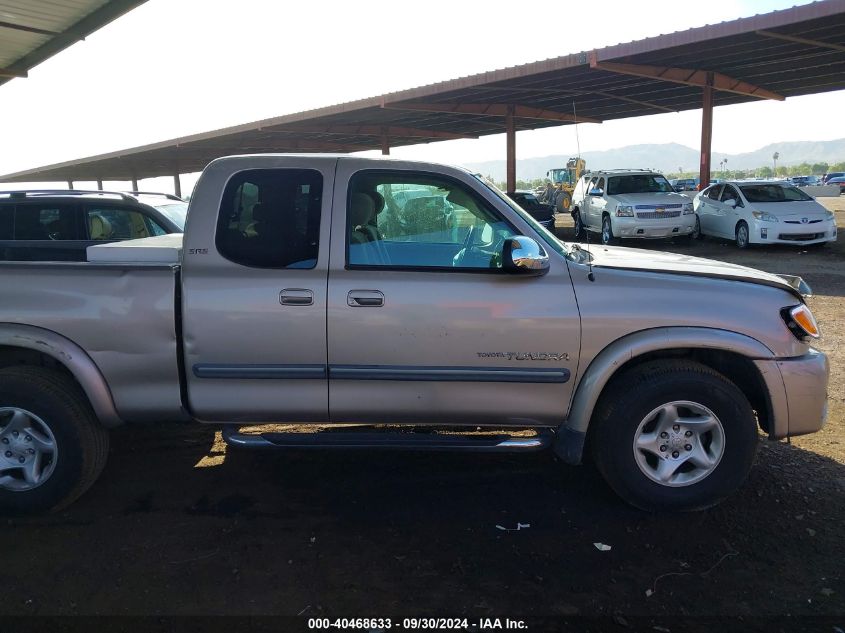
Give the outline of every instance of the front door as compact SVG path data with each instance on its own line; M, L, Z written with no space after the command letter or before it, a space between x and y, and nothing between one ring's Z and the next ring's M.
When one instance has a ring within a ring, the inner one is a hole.
M580 323L566 262L553 252L551 270L543 277L526 277L505 273L501 267L502 242L509 237L533 231L527 223L507 221L496 207L502 203L494 192L457 169L451 177L400 167L389 170L369 170L364 160L340 159L336 183L328 309L328 340L330 415L332 422L359 422L509 425L558 425L566 415L579 348Z
M720 204L718 200L723 185L717 184L707 189L699 198L699 206L696 212L699 219L701 232L708 235L718 234L717 217Z
M722 236L732 240L735 236L735 230L739 215L737 209L742 207L741 199L737 190L733 185L726 184L721 192L716 219L717 219L718 233ZM734 206L727 204L729 200L733 201Z
M606 197L606 182L603 176L594 185L590 184L593 190L601 190L602 195L588 195L589 203L588 212L590 225L598 230L601 230L602 224L602 219L606 204L605 195Z
M243 422L278 421L326 421L328 417L328 390L326 374L326 294L328 270L328 234L335 163L320 159L273 157L266 160L272 167L216 175L228 180L221 200L196 200L197 204L219 205L216 229L207 232L217 235L207 249L188 249L183 285L184 354L191 411L201 420ZM199 223L212 213L198 216Z

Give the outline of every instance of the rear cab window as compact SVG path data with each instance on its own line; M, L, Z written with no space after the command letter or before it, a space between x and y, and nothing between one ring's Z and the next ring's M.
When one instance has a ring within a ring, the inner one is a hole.
M320 172L307 169L253 169L236 173L225 187L218 220L215 241L218 252L229 261L246 266L260 268L286 268L311 269L316 266L319 246L319 233L323 185L323 178Z

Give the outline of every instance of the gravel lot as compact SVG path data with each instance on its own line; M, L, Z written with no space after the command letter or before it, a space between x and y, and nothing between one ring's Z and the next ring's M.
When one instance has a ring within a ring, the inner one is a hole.
M563 467L548 454L514 456L381 453L304 453L262 454L227 451L213 430L172 424L114 432L110 461L98 484L68 511L47 517L6 519L2 529L0 613L56 615L275 614L342 617L401 615L455 616L608 615L665 617L681 615L792 616L845 614L845 593L842 532L845 512L845 238L818 251L773 247L740 252L726 242L654 243L648 247L700 255L805 277L817 294L809 301L824 331L819 346L831 356L830 418L824 432L788 443L762 442L755 468L743 490L717 508L701 513L663 516L640 513L614 497L591 467ZM839 227L845 226L845 197L825 202L837 210ZM558 231L564 240L571 234L571 225L562 220ZM519 523L531 525L519 531L501 531L496 525L513 528ZM593 543L610 544L610 551L600 551Z

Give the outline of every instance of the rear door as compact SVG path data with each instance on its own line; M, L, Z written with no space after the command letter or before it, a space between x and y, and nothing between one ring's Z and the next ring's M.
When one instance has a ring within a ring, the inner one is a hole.
M265 421L327 421L328 399L326 372L326 299L332 188L336 161L324 158L252 157L234 174L230 162L212 163L202 177L211 183L227 181L222 195L198 184L186 233L183 279L183 339L188 401L195 416L208 421L260 422Z
M429 173L399 163L389 170L368 169L371 163L350 158L339 160L332 231L332 261L329 279L328 332L330 411L332 422L375 422L506 425L559 424L566 414L579 347L580 325L575 299L565 260L553 252L550 272L540 278L506 274L501 268L501 245L508 236L531 233L527 224L508 221L497 207L493 192L481 188L470 175ZM412 199L403 192L416 191Z

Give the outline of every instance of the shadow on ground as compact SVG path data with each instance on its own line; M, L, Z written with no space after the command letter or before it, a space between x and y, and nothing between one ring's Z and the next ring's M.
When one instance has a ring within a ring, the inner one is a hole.
M3 529L2 612L48 614L298 614L346 616L420 613L482 616L506 613L523 615L836 614L845 611L840 551L845 502L845 466L793 446L763 442L751 479L739 493L714 510L691 514L654 516L630 508L614 496L590 467L563 467L548 453L518 456L349 452L256 453L222 449L210 429L168 425L117 431L108 467L96 486L64 514L8 521ZM531 525L519 531L501 531L519 523ZM611 551L600 551L593 543L610 544Z

